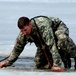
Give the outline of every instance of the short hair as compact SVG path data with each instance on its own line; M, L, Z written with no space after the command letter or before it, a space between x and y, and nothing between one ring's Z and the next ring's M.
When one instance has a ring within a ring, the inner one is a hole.
M25 26L29 24L30 21L29 18L25 17L20 17L18 20L18 28L21 29Z

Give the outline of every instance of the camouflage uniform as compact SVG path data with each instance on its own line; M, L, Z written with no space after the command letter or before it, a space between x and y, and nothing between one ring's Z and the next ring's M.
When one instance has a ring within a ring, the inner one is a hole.
M55 28L55 24L53 24L54 27L52 27L55 34L56 41L57 43L57 47L59 47L59 49L60 49L66 53L68 53L72 59L73 58L76 57L76 46L74 42L69 36L69 30L65 24L63 24L65 23L58 19L53 19L55 18L52 19L53 23L55 22L55 23L60 21L61 22L57 25L59 26L56 26Z
M60 55L64 64L65 68L70 68L71 66L71 59L69 58L74 58L76 62L76 46L72 39L69 37L69 30L66 25L65 23L60 20L58 19L60 18L54 18L50 17L50 18L52 21L52 26L54 34L55 39L58 49ZM76 69L76 65L75 63L75 67Z
M32 19L31 20L32 24L33 22L33 28L31 33L29 37L27 37L20 32L20 33L17 38L16 43L13 50L12 51L10 56L7 60L7 65L10 65L14 63L12 62L15 62L20 54L23 50L25 45L29 42L32 42L30 43L34 42L37 48L37 52L35 58L35 60L37 68L41 68L45 67L46 68L45 66L47 65L47 61L45 56L42 50L41 44L37 35L37 32L39 32L40 38L42 42L43 46L44 44L45 50L48 56L51 63L52 63L53 60L53 62L52 66L61 66L61 58L58 52L57 46L59 46L59 48L61 48L65 51L66 51L65 48L67 49L67 52L69 52L67 48L66 42L63 40L67 40L68 39L69 41L68 37L68 33L69 35L68 29L64 23L60 20L57 18L50 17L48 18L44 16L40 17L36 17ZM71 42L72 40L72 44L73 43L72 39L71 41L68 42Z

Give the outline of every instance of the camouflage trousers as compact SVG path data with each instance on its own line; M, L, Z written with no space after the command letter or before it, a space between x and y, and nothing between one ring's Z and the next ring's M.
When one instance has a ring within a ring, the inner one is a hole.
M41 69L49 69L50 67L48 63L47 59L43 50L38 48L36 53L35 58L34 60L36 65L35 64L36 68ZM47 55L49 60L50 60L51 66L51 68L53 64L52 55L49 51L50 50L45 50L45 51Z

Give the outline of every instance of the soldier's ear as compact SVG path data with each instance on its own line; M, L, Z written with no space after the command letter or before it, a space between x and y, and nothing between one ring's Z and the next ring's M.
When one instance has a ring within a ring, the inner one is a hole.
M31 22L28 23L31 24Z
M29 25L32 26L32 22L29 22Z

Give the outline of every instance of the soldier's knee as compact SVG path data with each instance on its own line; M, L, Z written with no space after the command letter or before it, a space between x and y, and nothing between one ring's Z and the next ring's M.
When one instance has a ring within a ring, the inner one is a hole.
M61 35L58 35L58 39L63 40L67 39L67 35L63 34L59 34Z
M35 68L40 69L42 68L42 63L38 62L35 62Z
M47 63L46 59L42 58L44 59L37 57L36 57L34 61L35 61L35 67L39 69L41 69L45 68L45 66Z
M35 61L35 67L39 69L43 68L43 67L46 63L46 59L44 54L39 50L40 51L36 51L38 52L36 53L34 61Z
M68 43L67 39L68 41L68 39L66 35L61 34L61 36L60 34L58 39L57 46L60 47L66 47Z

